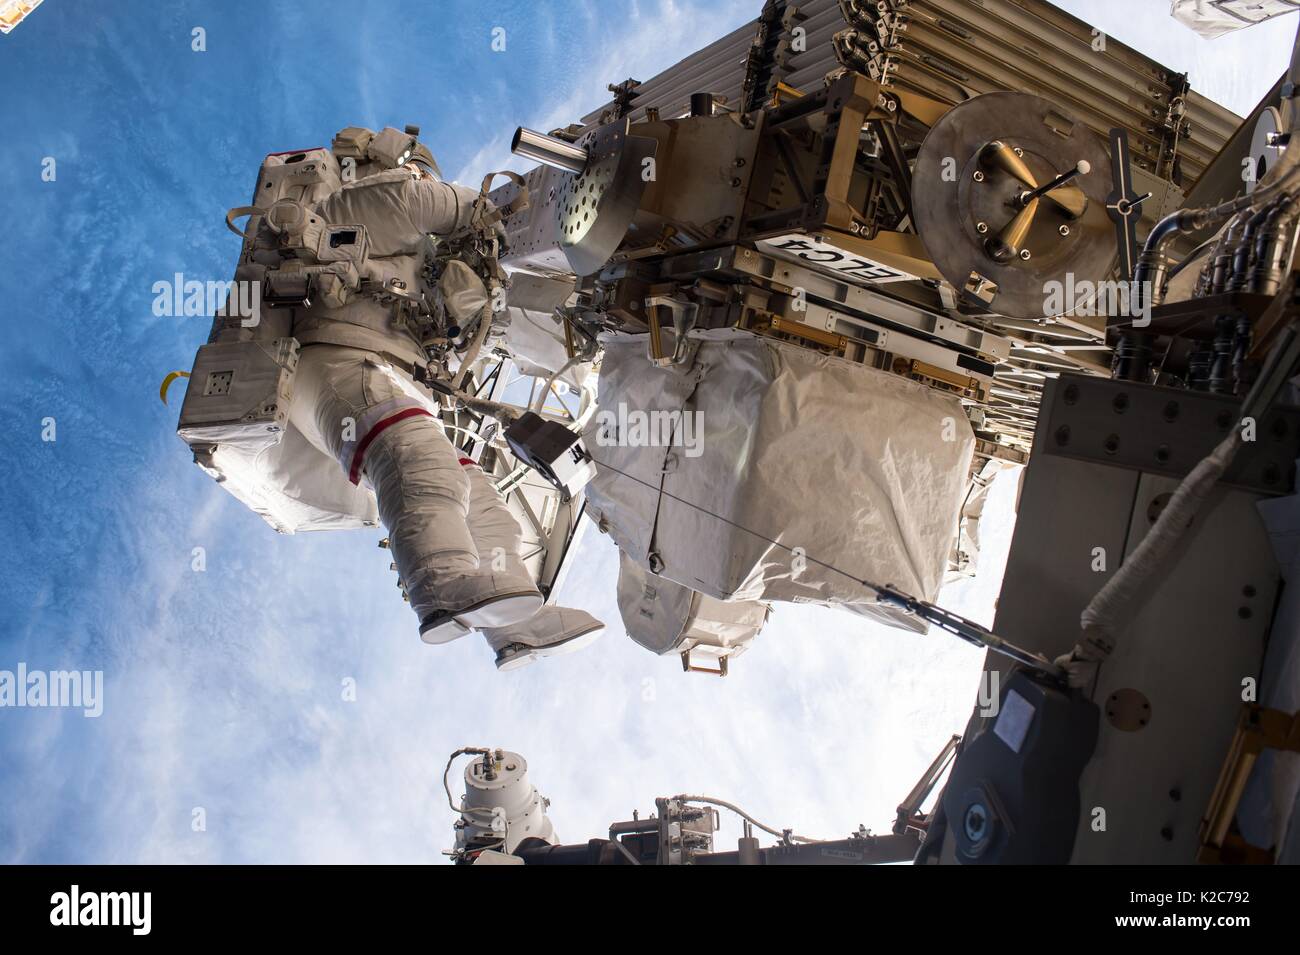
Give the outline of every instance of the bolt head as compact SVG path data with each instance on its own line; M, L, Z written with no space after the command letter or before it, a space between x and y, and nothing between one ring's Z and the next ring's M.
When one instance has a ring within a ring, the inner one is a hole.
M978 234L984 234L988 232L988 227L987 223L981 221L976 223L975 227Z
M1063 236L1067 236L1070 234L1070 230L1069 225L1063 224L1058 227L1059 234Z
M1022 249L1019 254L1022 260L1029 260L1031 257L1031 252L1027 249Z
M985 177L984 174L981 170L974 170L973 177L974 181L979 182L983 182Z
M973 842L983 841L987 834L988 822L988 816L986 808L982 804L976 803L968 807L963 820L963 827L968 838Z

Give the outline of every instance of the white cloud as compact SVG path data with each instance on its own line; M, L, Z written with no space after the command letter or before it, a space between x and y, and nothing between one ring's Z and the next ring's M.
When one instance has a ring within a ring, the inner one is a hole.
M614 22L609 19L609 7L594 1L571 15L585 20L587 33L600 41L590 44L590 55L568 66L563 75L572 83L565 95L549 103L538 116L502 117L502 131L486 143L455 173L454 181L476 186L489 170L530 168L532 164L513 156L508 148L516 125L529 126L545 132L570 124L611 99L606 85L632 77L644 81L678 61L683 55L728 33L756 15L758 5L752 0L730 0L705 6L691 6L672 0L659 0L653 3L634 5L631 14Z
M1206 40L1169 16L1169 4L1160 0L1135 3L1131 0L1054 0L1059 6L1101 31L1148 56L1169 69L1187 73L1192 89L1242 116L1249 113L1287 67L1297 28L1297 16L1284 16L1214 40Z
M11 646L32 661L42 652L102 661L106 671L105 714L99 721L53 711L5 712L4 755L23 770L5 774L4 861L429 862L453 841L440 775L447 752L463 745L500 745L525 754L562 838L581 842L661 795L698 791L732 800L766 822L816 836L844 836L860 822L878 831L889 826L895 806L951 733L961 731L973 702L982 653L944 634L910 635L823 608L780 606L767 630L724 680L682 672L676 657L656 658L625 639L613 600L617 566L609 541L589 533L562 597L606 619L610 630L590 649L509 674L496 673L489 650L476 636L437 649L422 645L372 533L278 538L193 468L169 434L174 411L157 415L158 443L96 445L102 480L138 478L139 460L149 461L150 482L122 487L114 511L68 513L58 535L81 541L75 565L60 568ZM757 12L758 0L740 0L702 12L661 1L611 25L594 4L584 9L591 35L612 37L572 73L573 85L539 116L518 118L543 130L566 122L604 101L606 82L648 76ZM1248 30L1240 45L1167 39L1181 28L1128 2L1075 9L1173 68L1192 69L1196 87L1244 112L1286 61L1276 49L1295 21ZM1000 475L987 505L979 579L945 589L941 603L988 624L1010 540L1016 474ZM468 183L507 160L508 128L460 170ZM208 548L208 572L189 571L191 546ZM192 809L206 809L207 832L191 831ZM342 700L340 681L356 679L358 701ZM87 398L85 433L103 431ZM723 849L739 831L726 814ZM1239 68L1250 61L1270 64L1254 74Z

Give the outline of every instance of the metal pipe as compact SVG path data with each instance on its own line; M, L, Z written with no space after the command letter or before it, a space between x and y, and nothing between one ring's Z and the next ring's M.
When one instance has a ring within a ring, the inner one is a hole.
M1237 239L1237 234L1251 215L1250 210L1244 210L1232 218L1222 233L1212 257L1210 276L1205 290L1207 294L1217 294L1223 292L1231 273L1231 266L1233 253Z
M1022 207L1027 205L1031 201L1067 183L1074 178L1080 175L1087 174L1090 170L1090 164L1085 160L1080 160L1074 168L1060 174L1048 182L1020 195L1018 201Z
M512 139L511 148L512 153L577 175L583 173L588 161L587 151L564 140L520 126L516 131Z
M1300 208L1293 198L1289 197L1274 207L1259 236L1255 266L1251 279L1251 291L1260 294L1273 295L1277 293L1289 263L1295 234L1295 225Z
M1256 211L1274 201L1283 189L1291 187L1300 179L1300 166L1293 159L1276 179L1252 193L1213 207L1198 209L1185 209L1174 212L1158 223L1149 234L1134 271L1135 294L1144 299L1148 298L1152 307L1160 305L1163 301L1169 265L1167 254L1168 247L1177 236L1198 231L1245 210ZM1292 154L1289 150L1283 160L1284 164ZM1233 268L1238 265L1234 255ZM1275 169L1284 169L1281 163ZM1253 213L1247 225L1254 219ZM1253 246L1253 231L1250 237Z
M915 858L920 842L918 835L911 833L896 835L891 833L878 835L792 845L778 845L758 848L758 865L856 865L910 862ZM695 865L726 866L741 864L754 864L751 857L742 857L741 851L693 854L692 861Z
M1168 265L1166 253L1169 246L1178 235L1195 232L1220 222L1246 209L1258 210L1295 186L1300 177L1300 150L1287 150L1278 164L1253 192L1212 207L1176 211L1159 222L1149 234L1133 275L1136 292L1154 307L1163 301ZM1293 86L1300 80L1300 28L1298 28L1287 78ZM1290 135L1300 132L1300 112L1291 111L1291 99L1283 103L1287 109L1286 128Z
M564 845L549 845L538 839L529 839L523 841L512 854L524 860L524 865L556 865L577 866L596 865L624 865L629 864L614 842L606 839L593 839L584 844Z
M1232 256L1231 271L1225 286L1225 291L1229 292L1238 291L1246 287L1249 280L1249 271L1255 249L1256 236L1272 211L1271 204L1258 209L1247 221L1240 240Z

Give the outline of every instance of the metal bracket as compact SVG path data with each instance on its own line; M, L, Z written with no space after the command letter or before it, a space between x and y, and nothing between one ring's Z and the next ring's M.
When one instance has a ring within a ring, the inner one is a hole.
M1236 397L1205 392L1160 387L1065 373L1046 387L1036 444L1047 453L1174 477L1183 477L1218 444L1239 421L1240 401ZM1300 407L1275 405L1255 425L1255 440L1244 442L1222 482L1226 484L1270 496L1290 494L1295 482L1295 462L1300 450Z
M1274 861L1272 852L1249 844L1230 829L1249 776L1263 750L1270 749L1300 753L1300 715L1249 704L1243 708L1218 781L1200 826L1201 844L1197 861L1203 863L1261 863L1270 864Z
M699 306L693 302L682 302L667 296L650 296L643 301L648 311L660 306L667 308L671 311L674 329L673 351L671 355L665 354L661 334L661 329L656 316L652 314L647 316L649 331L648 347L650 360L656 365L662 367L682 364L688 356L688 344L687 333L695 327Z
M728 668L727 657L723 656L718 658L718 665L717 669L698 666L691 664L691 650L686 650L681 653L684 672L693 672L702 673L724 677L728 674Z

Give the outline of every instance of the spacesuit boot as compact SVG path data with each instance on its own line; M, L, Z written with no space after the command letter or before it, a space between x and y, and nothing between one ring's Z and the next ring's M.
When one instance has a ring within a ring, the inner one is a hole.
M490 603L458 613L444 613L424 621L421 628L422 638L427 642L443 642L464 635L466 629L478 629L507 626L526 620L542 608L543 601L533 577L519 556L521 537L519 524L490 479L474 460L457 455L458 464L468 485L467 525L478 555L480 573L492 577L493 587Z
M479 626L496 656L498 669L512 669L530 663L535 657L553 655L578 649L592 642L604 626L602 622L583 611L552 606L540 607L526 619L500 625L484 624ZM462 459L470 486L469 526L482 561L509 580L532 583L533 577L520 557L521 533L519 524L485 473L472 462Z
M479 552L468 523L484 513L482 486L471 487L467 467L433 415L428 402L404 373L377 354L342 346L315 344L302 348L290 413L294 425L315 445L335 457L354 484L364 476L374 488L380 519L388 530L391 552L413 609L421 621L421 638L427 643L444 643L480 627L506 626L530 618L544 603L533 579ZM489 483L485 490L501 501ZM506 519L514 520L503 504Z
M495 625L497 621L517 621L520 617L534 612L542 603L543 598L535 588L518 587L512 590L503 590L501 583L494 580L487 595L471 602L459 609L436 610L421 618L420 636L425 643L440 644L452 641L474 630ZM483 589L483 581L475 580L472 585L477 589ZM504 587L512 586L507 582Z
M578 650L594 642L605 626L601 621L582 610L553 606L545 606L528 620L505 627L484 629L483 633L496 655L496 668L503 671L521 668L538 658L560 655Z

